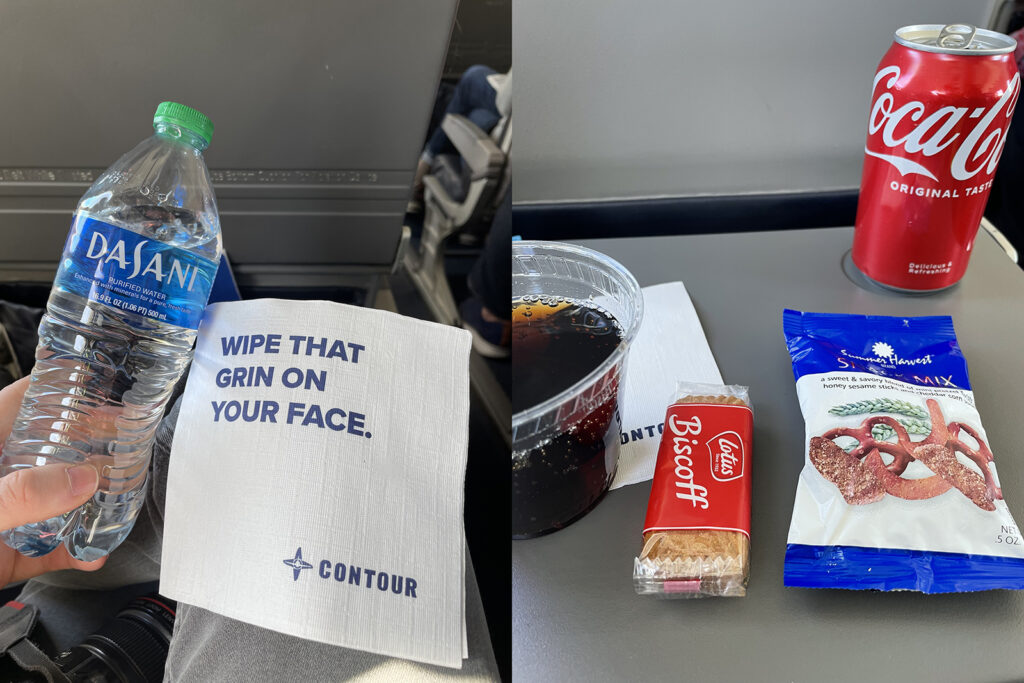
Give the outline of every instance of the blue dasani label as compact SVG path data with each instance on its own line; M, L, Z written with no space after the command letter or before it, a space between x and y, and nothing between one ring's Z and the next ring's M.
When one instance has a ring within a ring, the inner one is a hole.
M90 218L75 216L54 285L66 291L114 308L146 317L154 321L191 329L197 329L208 299L218 264L171 245L149 239L128 230Z

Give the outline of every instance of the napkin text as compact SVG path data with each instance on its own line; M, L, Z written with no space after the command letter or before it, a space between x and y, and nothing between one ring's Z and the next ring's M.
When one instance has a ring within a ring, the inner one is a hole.
M295 400L283 405L273 400L255 398L211 400L214 422L254 422L291 425L329 430L372 439L372 433L366 429L367 417L363 412L314 402ZM341 364L357 365L366 358L366 346L352 341L307 335L285 335L273 333L260 333L220 338L224 358L261 355L326 358ZM222 389L243 389L280 386L312 392L326 392L329 380L329 371L290 365L283 367L267 363L222 367L215 373L215 385Z

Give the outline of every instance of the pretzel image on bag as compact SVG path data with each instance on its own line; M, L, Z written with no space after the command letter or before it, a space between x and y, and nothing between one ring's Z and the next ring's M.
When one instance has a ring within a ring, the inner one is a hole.
M1003 499L992 452L978 414L965 363L950 317L902 318L784 311L783 320L807 432L805 465L798 484L786 553L784 579L786 586L889 590L911 590L932 593L1024 588L1024 543Z
M637 593L667 597L744 596L749 574L752 415L746 387L680 383L677 389L677 399L667 410L643 534L644 545L634 564L634 582Z

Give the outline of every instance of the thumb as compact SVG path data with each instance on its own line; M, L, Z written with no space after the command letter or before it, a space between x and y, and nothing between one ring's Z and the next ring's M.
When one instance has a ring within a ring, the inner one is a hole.
M26 524L43 521L60 515L78 507L87 501L98 488L98 471L88 464L73 465L57 463L44 466L18 469L0 478L0 530L10 529Z

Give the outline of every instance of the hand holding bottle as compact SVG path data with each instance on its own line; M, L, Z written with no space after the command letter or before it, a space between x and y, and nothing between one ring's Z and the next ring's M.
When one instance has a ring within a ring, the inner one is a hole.
M58 463L39 467L22 469L0 478L0 531L52 518L79 507L89 499L97 489L98 473L90 464L74 465ZM63 547L43 557L29 558L0 543L0 587L51 571L71 568L89 571L96 570L105 563L105 557L93 562L85 562L72 558ZM29 381L27 377L0 390L0 445L8 437Z

